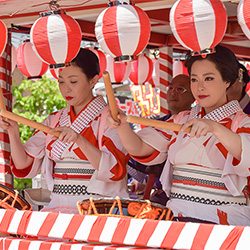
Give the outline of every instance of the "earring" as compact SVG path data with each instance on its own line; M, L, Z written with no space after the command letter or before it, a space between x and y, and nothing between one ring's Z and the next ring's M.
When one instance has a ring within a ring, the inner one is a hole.
M240 68L239 71L238 75L239 79L239 83L240 81L242 84L243 80L243 74L244 70Z

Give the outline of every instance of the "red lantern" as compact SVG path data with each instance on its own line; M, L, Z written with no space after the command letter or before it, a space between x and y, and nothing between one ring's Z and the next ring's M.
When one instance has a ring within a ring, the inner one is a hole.
M196 1L190 0L178 0L172 7L170 13L170 26L175 37L180 44L185 47L192 51L194 55L205 54L210 53L214 51L214 47L221 41L225 33L227 25L227 17L226 10L223 4L220 0L200 0Z
M100 45L105 52L115 58L115 61L128 61L134 59L137 55L143 51L147 44L150 36L150 23L149 19L147 15L143 10L138 7L132 5L126 4L118 4L120 5L115 5L104 10L98 17L96 21L95 27L95 31L96 37Z
M151 87L155 87L159 88L160 86L160 76L159 63L159 59L155 59L153 62L153 68L152 77L149 79L149 83L153 86Z
M48 69L48 64L47 64L40 60L40 59L35 53L32 48L32 44L30 42L26 42L22 44L17 48L17 65L22 74L26 76L30 79L39 78L44 74L45 74Z
M238 22L240 25L242 30L247 37L249 40L250 38L250 15L249 11L250 7L250 1L248 0L243 1L241 0L239 4L238 3L237 14Z
M58 80L59 78L59 68L52 68L54 69L50 69L50 72L53 77Z
M48 13L41 13L39 18L33 25L31 29L30 36L35 51L40 58L45 62L49 64L51 68L63 67L69 65L70 61L76 56L80 48L82 35L81 34L81 30L79 24L71 17L67 15L61 9L56 11L51 11Z
M86 49L88 49L95 53L99 60L100 71L99 78L99 79L102 78L102 73L106 70L107 64L107 62L105 54L101 51L93 47L86 47Z
M175 77L177 75L182 74L189 75L188 72L188 71L184 64L185 64L185 62L180 60L175 60L173 63L173 77Z
M131 68L131 64L128 62L123 62L125 63L119 62L120 63L115 63L114 58L107 54L106 56L107 62L107 71L109 72L111 80L111 82L123 82L128 79L130 72Z
M0 32L1 36L0 43L0 55L1 57L5 49L7 42L7 28L5 24L0 20Z
M130 80L135 84L142 84L149 80L151 78L153 70L153 63L151 59L145 55L144 54L140 54L137 58L137 60L132 62L131 63L131 72L129 76Z

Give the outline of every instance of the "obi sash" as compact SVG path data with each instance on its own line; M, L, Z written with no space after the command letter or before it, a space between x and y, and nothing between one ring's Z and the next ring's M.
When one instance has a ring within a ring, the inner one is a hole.
M89 162L84 160L64 159L66 160L57 161L54 168L54 172L52 175L54 179L53 193L65 195L90 195L94 193L88 193L87 189L91 178L95 171L95 170Z
M246 189L246 186L240 196L233 196L227 189L221 178L222 174L222 170L218 169L210 168L198 165L192 164L188 164L186 165L175 165L173 168L173 176L171 190L170 199L180 199L189 201L199 203L210 205L225 205L232 204L247 205L247 200L243 193Z

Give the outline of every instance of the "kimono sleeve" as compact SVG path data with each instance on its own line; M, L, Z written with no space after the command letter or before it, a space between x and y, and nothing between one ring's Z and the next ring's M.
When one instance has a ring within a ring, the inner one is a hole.
M33 158L33 163L28 167L24 169L20 170L21 169L16 169L15 166L12 161L11 168L13 173L16 177L21 178L32 178L42 171L41 167L44 163L45 150L46 146L46 140L47 134L41 131L36 131L30 139L23 145L26 152L29 156ZM50 115L42 124L49 126L51 119L52 119Z
M101 147L100 149L102 154L99 166L99 170L97 172L96 170L97 174L96 178L100 180L107 181L117 181L121 180L125 177L127 172L126 167L127 164L130 158L129 154L127 152L120 141L118 133L116 129L112 129L107 126L105 126L105 131L102 137Z
M155 150L152 155L151 155L144 157L140 157L132 156L135 160L146 165L152 165L159 164L165 161L167 157L168 153L167 154L168 148L168 144L169 146L171 135L172 137L172 132L167 130L158 130L154 128L150 127L146 127L139 131L138 134L143 141L154 148Z
M222 178L224 182L229 190L233 195L240 195L240 194L247 183L247 179L246 177L250 176L250 162L249 157L250 141L250 117L246 116L239 124L237 128L235 129L237 134L241 137L242 147L241 159L240 161L235 158L230 154L228 154L225 163L222 175Z

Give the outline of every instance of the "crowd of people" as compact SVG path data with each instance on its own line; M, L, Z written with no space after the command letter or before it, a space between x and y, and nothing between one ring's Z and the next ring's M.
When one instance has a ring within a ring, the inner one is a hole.
M93 89L99 78L99 65L97 56L90 50L82 49L69 66L59 71L59 90L69 106L51 115L42 123L61 133L58 138L40 131L35 132L28 142L22 144L19 135L18 124L12 120L0 118L0 127L8 131L11 150L11 165L14 175L20 178L32 178L41 172L45 177L51 193L51 202L42 210L74 213L78 212L76 205L77 201L92 197L129 197L127 189L127 165L131 157L133 162L147 166L162 165L162 170L159 181L159 189L165 196L151 199L167 206L174 212L174 220L232 225L250 225L250 211L247 186L249 177L250 119L247 115L250 111L249 97L245 90L250 78L245 67L239 63L233 52L224 46L216 45L214 53L204 56L194 56L188 52L185 64L188 69L189 76L181 75L174 77L167 90L167 101L170 114L160 119L181 124L183 128L179 132L160 128L146 127L135 133L126 119L125 113L118 109L118 122L114 120L102 96L94 96ZM191 107L195 100L197 105ZM188 127L191 132L185 132Z

